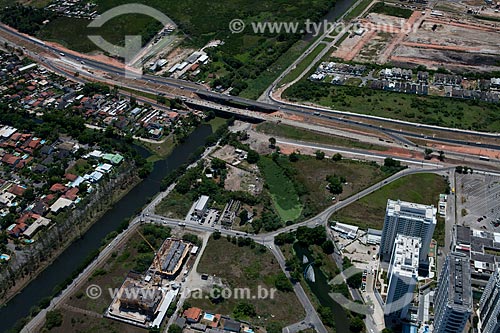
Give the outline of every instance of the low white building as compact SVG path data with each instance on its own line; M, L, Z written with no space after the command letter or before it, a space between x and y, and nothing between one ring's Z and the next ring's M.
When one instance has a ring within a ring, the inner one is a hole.
M209 197L205 195L202 195L198 200L195 206L194 210L194 214L198 216L198 217L202 217L205 213L207 209L208 205Z
M359 229L357 226L354 226L342 223L336 222L335 225L331 226L333 230L350 239L355 239L357 235L357 233Z
M372 245L379 245L381 241L382 233L382 231L380 230L372 229L368 229L367 236L367 244Z
M50 224L51 220L43 217L39 217L36 221L29 226L23 233L24 236L30 238L31 238L35 235L39 228L48 226Z
M61 210L72 205L73 203L74 202L66 198L60 197L60 198L56 200L56 201L50 208L51 212L56 213L58 213L60 209Z

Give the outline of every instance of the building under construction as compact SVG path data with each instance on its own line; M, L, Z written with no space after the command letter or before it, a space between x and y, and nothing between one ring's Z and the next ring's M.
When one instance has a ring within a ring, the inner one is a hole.
M181 269L183 265L191 250L192 244L178 239L168 238L164 242L160 248L152 265L149 271L154 271L167 278L174 278L178 273Z

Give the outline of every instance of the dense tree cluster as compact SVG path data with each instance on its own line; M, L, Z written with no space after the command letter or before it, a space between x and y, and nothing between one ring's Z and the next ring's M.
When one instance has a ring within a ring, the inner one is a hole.
M334 174L335 175L330 175L325 178L328 182L328 188L331 193L337 195L341 194L343 191L343 185L346 181L345 177L341 176L338 176Z
M29 6L25 6L19 4L4 8L0 11L0 20L4 23L24 33L32 35L39 31L43 25L43 21L55 19L55 14L48 10L36 8Z

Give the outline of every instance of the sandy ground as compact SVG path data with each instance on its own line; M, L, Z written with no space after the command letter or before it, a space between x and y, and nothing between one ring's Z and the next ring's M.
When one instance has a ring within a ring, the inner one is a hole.
M381 64L391 62L399 65L412 64L410 65L420 64L433 68L445 65L449 65L458 70L471 70L486 71L499 70L500 48L500 23L490 22L479 20L471 16L463 17L463 12L457 11L457 14L447 13L442 17L431 16L429 11L424 14L420 11L414 11L411 17L407 20L386 15L371 13L359 21L361 25L366 31L362 36L352 35L345 39L338 49L332 53L333 57L341 58L347 61L354 60L360 62L375 62ZM479 15L491 14L487 9Z
M228 166L228 173L225 182L225 189L229 191L244 191L252 194L257 195L262 192L263 185L262 178L258 175L256 175L245 170L232 166Z

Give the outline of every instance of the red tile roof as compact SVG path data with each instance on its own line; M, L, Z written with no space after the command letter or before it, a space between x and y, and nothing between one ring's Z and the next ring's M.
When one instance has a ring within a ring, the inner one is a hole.
M19 162L15 167L19 169L20 169L24 167L28 164L33 160L33 157L30 157L26 159L23 159L20 161Z
M76 187L74 187L67 191L63 196L64 197L70 200L74 201L76 199L78 191L80 190Z
M17 185L12 186L8 189L8 193L9 192L17 196L22 196L26 190L26 189L16 184Z
M42 201L48 204L50 202L57 197L53 194L50 194L48 195L42 199Z
M66 190L66 186L62 185L64 184L57 183L53 185L52 185L50 189L50 191L55 192L64 192Z
M21 133L17 133L19 132L15 133L9 138L12 140L16 141L20 139L21 137Z
M28 226L24 223L18 223L20 224L16 224L16 225L13 229L9 231L9 234L12 236L18 237L20 233L27 229Z
M186 309L183 314L184 317L193 321L198 321L200 318L202 310L200 308L192 307L187 309Z
M21 159L20 157L15 156L11 154L5 154L3 158L2 157L2 162L6 163L10 165L14 165L17 161Z
M70 173L65 174L64 176L67 180L72 181L76 180L78 176Z
M36 139L32 140L31 140L28 145L31 148L36 149L40 143L41 140L39 139L34 140Z

